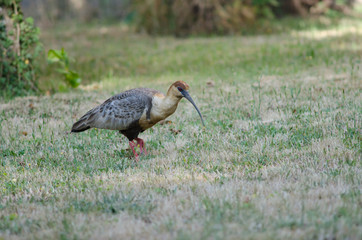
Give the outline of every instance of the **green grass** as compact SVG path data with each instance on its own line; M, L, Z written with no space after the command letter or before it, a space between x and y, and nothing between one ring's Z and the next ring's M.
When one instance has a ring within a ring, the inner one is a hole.
M303 30L267 36L252 36L176 39L169 37L150 38L146 36L130 34L117 26L83 26L64 29L57 28L43 32L43 39L46 49L64 47L76 61L73 66L83 77L83 89L39 97L17 98L0 104L0 238L7 239L27 238L76 239L143 239L237 239L241 237L248 239L358 239L362 236L361 191L361 85L362 23L357 20L346 19L326 29ZM136 163L127 147L128 141L117 132L95 129L79 134L66 134L77 119L88 110L114 94L130 88L144 86L166 91L169 85L176 80L185 80L190 86L190 92L204 116L207 125L204 129L191 104L182 100L175 114L170 117L171 123L155 126L142 134L149 152ZM51 68L44 67L41 82L43 89L56 88L61 76L51 73Z

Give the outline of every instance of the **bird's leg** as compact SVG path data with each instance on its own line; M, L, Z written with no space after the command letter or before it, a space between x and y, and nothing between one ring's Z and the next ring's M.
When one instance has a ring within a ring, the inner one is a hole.
M143 154L147 155L147 153L144 142L142 139L138 138L134 139L136 140L138 145L140 145L140 146L141 153L145 153Z
M139 160L138 155L135 150L135 146L137 146L137 144L132 141L129 141L129 145L132 150L133 154L134 153L136 161L137 163Z

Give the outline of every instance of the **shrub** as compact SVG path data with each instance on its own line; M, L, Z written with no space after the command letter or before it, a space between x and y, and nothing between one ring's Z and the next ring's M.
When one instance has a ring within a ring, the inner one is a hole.
M248 26L252 26L257 19L267 19L274 18L276 15L280 17L291 14L296 14L302 16L314 14L322 14L331 9L347 13L354 0L295 0L291 1L287 0L186 0L134 0L133 7L136 14L136 26L139 31L145 31L150 34L173 34L177 36L184 36L192 34L227 34L240 33Z
M9 97L25 95L31 93L35 93L39 91L36 82L36 65L34 60L41 50L41 46L39 42L39 29L34 26L32 17L24 19L19 6L21 0L0 0L0 54L1 58L0 67L0 87L2 90L0 94L1 97Z
M137 15L136 25L140 31L144 30L148 33L153 34L174 34L178 36L182 36L192 34L220 34L240 32L244 26L252 24L257 17L271 18L273 15L271 8L279 3L275 0L193 0L188 1L180 0L136 0L134 3L134 8Z
M59 65L60 67L56 70L64 76L64 80L67 85L73 88L75 88L79 86L81 82L81 79L78 73L70 69L70 60L66 51L63 48L60 50L49 49L47 59L49 63L55 64L55 63ZM66 86L62 85L59 85L60 90L66 90Z

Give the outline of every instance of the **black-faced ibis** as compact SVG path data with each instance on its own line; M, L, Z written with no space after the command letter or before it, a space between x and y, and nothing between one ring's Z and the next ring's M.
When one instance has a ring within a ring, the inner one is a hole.
M135 146L139 145L141 153L147 154L144 142L141 138L138 138L139 133L144 131L174 113L180 100L184 97L191 102L197 111L204 126L204 122L200 112L187 90L189 89L189 85L182 81L177 81L170 86L166 95L156 90L147 88L138 88L129 90L116 95L110 98L100 105L89 111L76 122L73 124L71 132L81 132L93 128L116 130L128 138L130 147L135 155L136 161L138 161L138 156L135 150Z

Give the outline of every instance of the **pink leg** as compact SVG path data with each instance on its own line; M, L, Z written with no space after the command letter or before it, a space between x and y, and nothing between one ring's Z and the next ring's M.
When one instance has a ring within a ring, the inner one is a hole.
M139 160L138 155L135 150L135 146L137 146L137 144L132 141L129 141L129 145L132 150L133 154L134 153L136 161L137 163Z
M140 146L141 153L145 153L143 154L147 155L147 153L144 142L142 139L138 138L134 139L136 140L138 145L140 145Z

